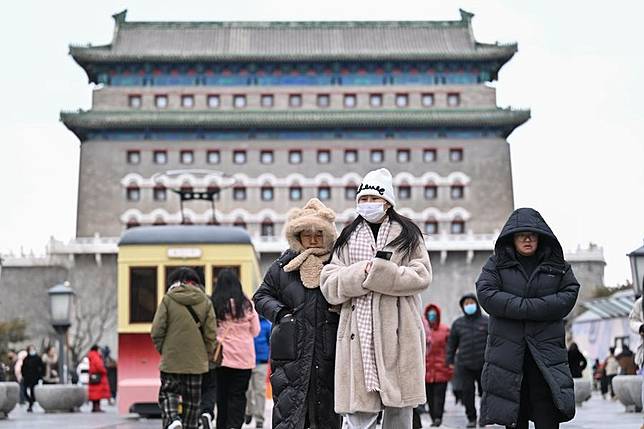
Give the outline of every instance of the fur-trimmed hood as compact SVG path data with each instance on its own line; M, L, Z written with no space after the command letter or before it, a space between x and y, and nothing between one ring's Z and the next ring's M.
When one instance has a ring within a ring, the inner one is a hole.
M309 230L319 230L323 232L325 249L331 250L337 236L337 232L334 221L336 216L334 211L326 206L317 198L313 198L307 202L303 208L295 208L290 210L287 215L287 221L285 225L285 235L291 250L299 253L305 250L300 241L299 235L302 231Z

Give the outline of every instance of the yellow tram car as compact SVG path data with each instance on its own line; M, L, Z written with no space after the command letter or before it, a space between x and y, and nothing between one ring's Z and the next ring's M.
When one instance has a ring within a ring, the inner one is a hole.
M209 296L214 289L218 271L227 268L235 270L239 276L245 294L250 297L260 281L258 258L249 235L244 229L237 227L184 225L134 227L124 232L119 243L118 254L118 322L119 360L118 383L118 408L120 414L137 413L143 415L150 415L159 413L157 402L160 383L158 366L160 357L154 347L150 337L151 324L156 310L167 288L167 278L177 267L188 266L196 270L204 281L206 292Z

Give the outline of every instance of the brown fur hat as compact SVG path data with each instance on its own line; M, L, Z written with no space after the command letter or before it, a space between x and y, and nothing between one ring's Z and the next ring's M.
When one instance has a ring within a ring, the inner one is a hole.
M335 214L333 210L325 206L321 201L316 198L311 198L303 208L295 208L290 210L287 215L287 221L285 225L285 235L291 249L297 252L301 252L305 250L300 241L300 232L308 230L322 230L324 238L324 246L330 250L334 243L337 236L337 231L335 225Z

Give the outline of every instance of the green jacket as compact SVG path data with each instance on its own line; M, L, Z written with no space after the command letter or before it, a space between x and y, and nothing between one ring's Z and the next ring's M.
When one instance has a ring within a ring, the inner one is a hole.
M200 374L208 372L209 367L208 363L214 352L216 341L216 319L211 301L205 293L198 287L182 284L169 291L163 298L157 310L152 324L151 335L154 344L157 350L161 355L160 370L163 372L179 374ZM203 336L188 309L187 305L191 305L203 325Z

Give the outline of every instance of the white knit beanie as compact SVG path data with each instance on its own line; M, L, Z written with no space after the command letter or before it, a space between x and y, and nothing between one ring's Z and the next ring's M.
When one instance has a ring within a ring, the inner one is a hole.
M372 195L380 197L389 202L392 206L396 206L395 196L393 186L393 180L390 171L385 168L380 168L380 169L369 171L364 177L360 185L356 194L356 204L361 196Z

